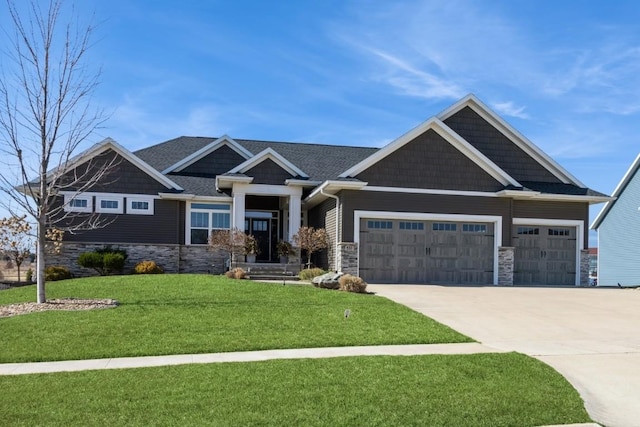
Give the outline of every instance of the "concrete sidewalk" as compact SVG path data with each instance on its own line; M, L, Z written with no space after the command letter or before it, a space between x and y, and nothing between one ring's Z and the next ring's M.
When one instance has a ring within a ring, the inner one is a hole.
M201 363L248 362L278 359L322 358L353 356L398 355L460 354L488 353L505 352L477 343L460 343L458 344L396 345L344 347L288 349L221 353L174 355L115 358L27 363L14 363L0 364L0 375L11 375L34 374L77 371L150 367Z

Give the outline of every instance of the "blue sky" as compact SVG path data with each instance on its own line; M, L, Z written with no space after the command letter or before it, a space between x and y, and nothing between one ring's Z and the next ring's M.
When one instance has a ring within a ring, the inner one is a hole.
M91 53L92 64L102 66L102 77L94 102L112 115L91 143L109 135L131 151L182 135L231 137L380 147L472 92L590 188L610 194L640 150L640 4L636 1L594 2L572 0L490 1L253 1L83 0L79 6L81 17L91 16L100 23ZM592 208L592 219L600 208Z

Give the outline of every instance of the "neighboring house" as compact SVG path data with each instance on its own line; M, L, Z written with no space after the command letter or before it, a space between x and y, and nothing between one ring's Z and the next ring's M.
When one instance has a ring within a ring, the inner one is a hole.
M614 199L606 203L590 227L598 231L598 286L616 286L620 284L625 286L640 285L640 172L640 154L633 163L613 192Z
M610 200L607 196L589 189L471 94L380 149L356 147L219 138L180 137L132 153L108 138L82 155L73 167L78 167L89 158L119 156L118 170L106 182L83 194L64 192L66 209L85 215L99 213L115 220L108 227L66 236L64 253L59 261L74 264L78 253L105 244L127 248L132 262L146 258L156 260L169 272L205 272L211 270L212 256L206 246L208 235L215 229L241 228L257 237L262 247L259 262L277 262L276 241L290 239L302 225L326 228L331 239L330 248L315 261L323 267L355 274L372 283L515 284L587 285L588 281L587 225L589 204Z

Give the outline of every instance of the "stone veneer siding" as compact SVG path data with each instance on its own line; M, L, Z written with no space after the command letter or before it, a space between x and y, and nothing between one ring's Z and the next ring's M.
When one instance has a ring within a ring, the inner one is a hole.
M131 272L137 263L144 260L153 260L167 273L209 273L222 274L225 269L225 258L210 251L207 246L190 246L171 244L160 245L142 244L110 244L111 247L127 250L128 258L124 270L125 274ZM81 267L77 263L78 258L81 253L106 247L102 244L74 243L64 243L60 254L47 256L47 265L60 265L68 267L74 276L81 277L95 275L95 271Z
M358 244L351 242L340 242L338 245L338 270L343 273L358 276Z
M590 264L589 253L588 249L582 249L580 252L580 286L589 286L589 274Z
M498 285L505 286L512 286L514 283L514 261L515 247L499 247L498 252Z

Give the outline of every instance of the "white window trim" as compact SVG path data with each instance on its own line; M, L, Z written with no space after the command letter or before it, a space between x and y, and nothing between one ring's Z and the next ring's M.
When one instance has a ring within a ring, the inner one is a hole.
M64 209L66 212L93 213L93 197L85 193L71 193L67 194L64 194ZM87 200L87 207L79 207L71 206L70 204L72 200Z
M95 209L96 213L103 213L122 214L124 211L124 197L113 195L103 195L99 196L96 196L96 202ZM118 202L118 208L101 208L101 201L114 201Z
M195 200L197 201L191 201L187 203L185 219L185 245L192 245L203 246L207 244L201 244L191 243L191 212L205 212L210 213L214 212L221 213L228 213L230 216L230 228L214 228L211 214L209 217L209 223L208 230L209 234L215 230L227 230L232 228L232 212L233 208L232 203L212 201L211 200L203 201ZM228 210L198 209L199 208L192 209L192 204L201 204L199 203L216 204L221 204L228 205L230 209Z
M154 197L137 197L133 196L131 197L127 197L127 214L136 215L154 215ZM146 209L132 209L133 202L147 202L149 207Z

